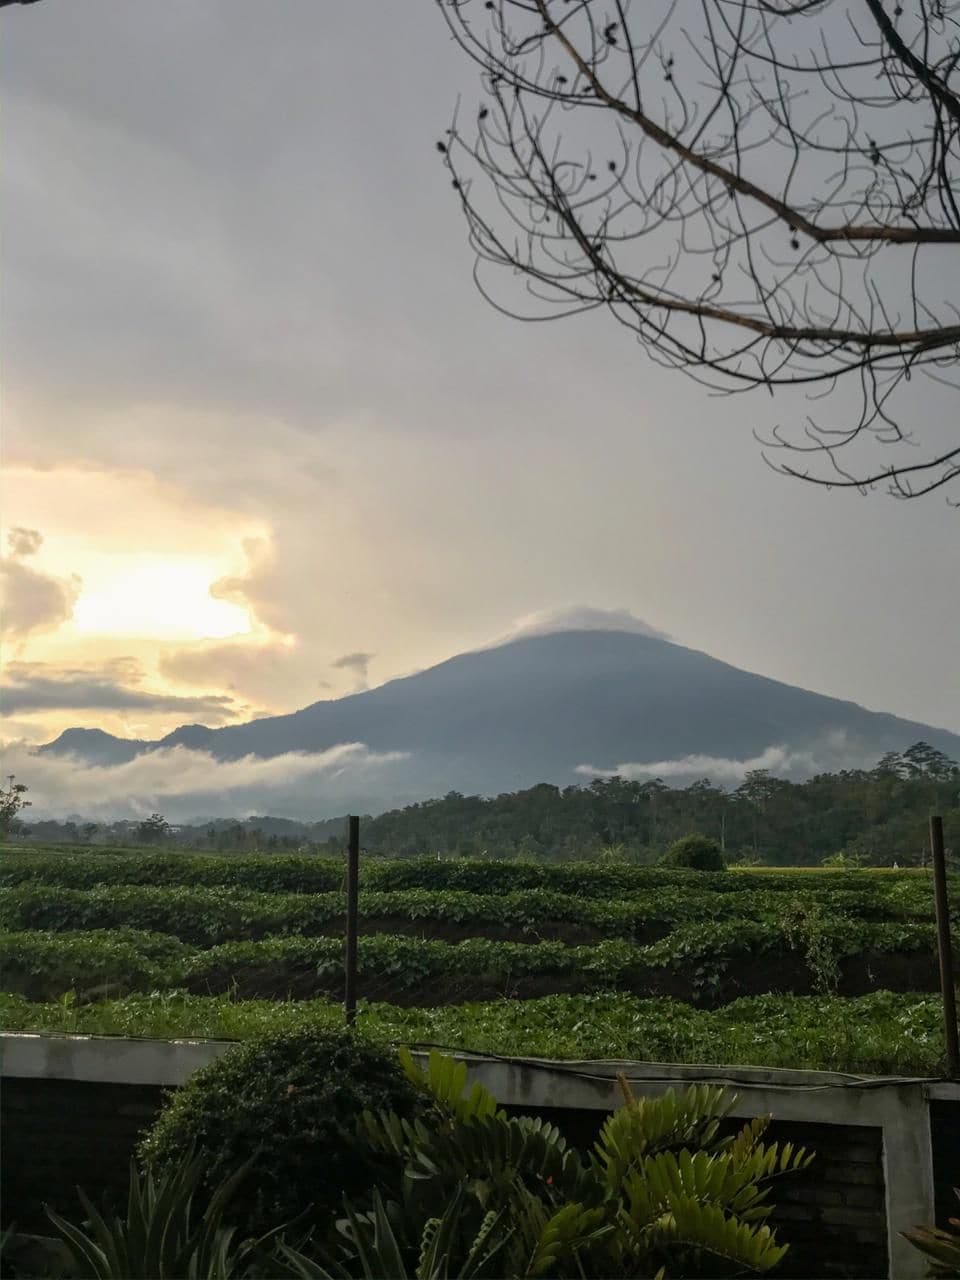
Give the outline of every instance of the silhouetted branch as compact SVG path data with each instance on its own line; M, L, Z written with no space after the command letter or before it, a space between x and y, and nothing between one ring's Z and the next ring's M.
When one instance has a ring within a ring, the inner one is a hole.
M469 133L456 121L440 146L466 216L478 285L495 307L519 319L555 319L602 306L635 334L655 360L698 377L714 390L803 388L820 402L850 381L860 401L852 413L844 395L841 428L807 418L799 438L776 425L765 445L828 462L826 470L773 459L779 471L819 483L863 489L884 483L897 496L920 496L957 479L960 457L958 414L926 429L945 436L920 462L899 457L880 468L857 456L857 443L911 444L892 401L917 373L953 388L960 358L960 100L960 2L897 0L561 0L437 0L457 44L481 68L482 103ZM494 290L488 267L504 267L527 284L523 306Z

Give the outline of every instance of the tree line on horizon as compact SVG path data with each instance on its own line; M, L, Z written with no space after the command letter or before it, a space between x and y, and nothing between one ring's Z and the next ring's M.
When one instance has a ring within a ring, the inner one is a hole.
M673 788L659 778L635 782L615 776L564 788L545 783L492 797L453 792L362 820L362 840L367 856L409 857L430 854L470 857L656 862L676 840L695 832L716 840L730 861L779 865L817 865L830 860L863 865L923 865L927 856L929 815L942 813L948 849L960 850L960 765L928 744L920 741L901 753L887 752L874 768L824 773L796 783L759 769L750 771L735 790L720 788L704 778ZM302 851L337 854L345 843L342 817L310 823L269 816L173 826L158 812L137 822L99 823L41 821L17 824L19 839L97 845L124 844L231 852Z
M629 781L620 777L596 778L587 786L563 788L545 784L488 799L455 793L380 815L365 825L362 838L371 851L398 856L437 852L469 856L509 856L564 860L588 857L645 862L658 860L676 840L696 831L717 841L730 861L812 866L831 859L873 865L918 865L927 858L929 815L942 813L948 847L960 850L960 765L922 741L902 753L888 752L873 769L826 773L795 783L762 770L749 771L737 789L725 790L702 778L682 787L669 787L663 780Z

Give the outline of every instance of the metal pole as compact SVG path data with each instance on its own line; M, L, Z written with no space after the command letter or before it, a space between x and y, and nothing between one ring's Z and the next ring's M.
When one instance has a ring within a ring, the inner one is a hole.
M944 1018L947 1076L955 1080L960 1074L960 1045L958 1033L949 911L948 903L942 816L931 816L930 821L930 840L933 871L940 977Z
M346 885L345 973L344 1002L346 1025L354 1024L356 1014L357 984L358 891L359 871L359 816L349 816L348 821L347 876Z

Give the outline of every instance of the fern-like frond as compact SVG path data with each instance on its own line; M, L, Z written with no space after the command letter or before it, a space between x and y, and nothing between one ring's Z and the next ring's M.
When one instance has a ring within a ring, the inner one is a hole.
M672 1203L670 1218L661 1229L663 1241L679 1248L707 1252L738 1267L762 1273L776 1267L787 1253L787 1246L778 1244L772 1230L764 1224L750 1224L726 1213L717 1204L705 1204L689 1197L676 1197Z
M676 1150L686 1146L710 1150L724 1140L718 1138L720 1125L735 1105L737 1099L718 1086L697 1085L678 1091L671 1089L656 1097L634 1097L625 1079L620 1089L626 1089L630 1101L607 1118L593 1152L593 1162L611 1191L621 1183L629 1168L645 1156L661 1150Z
M464 1121L496 1114L498 1109L495 1097L477 1081L466 1094L467 1063L446 1056L434 1049L430 1051L425 1071L416 1064L408 1047L403 1046L399 1051L401 1065L409 1080L431 1097L442 1110Z

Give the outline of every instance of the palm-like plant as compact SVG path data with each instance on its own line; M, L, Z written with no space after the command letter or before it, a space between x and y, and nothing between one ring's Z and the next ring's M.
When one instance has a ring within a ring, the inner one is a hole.
M126 1216L104 1217L81 1189L78 1193L87 1217L83 1227L73 1224L47 1207L46 1214L69 1255L70 1274L84 1280L230 1280L242 1274L242 1261L265 1241L237 1243L235 1229L223 1224L224 1212L236 1187L247 1172L248 1166L242 1167L220 1185L201 1210L194 1201L203 1171L203 1159L189 1154L181 1164L159 1175L150 1170L142 1173L132 1161Z
M293 1280L348 1280L358 1273L366 1280L465 1280L475 1280L497 1274L495 1263L507 1240L507 1234L500 1230L504 1214L486 1214L465 1256L458 1259L454 1257L465 1193L460 1190L439 1217L429 1218L423 1227L419 1251L411 1266L397 1237L379 1190L374 1190L372 1212L362 1217L349 1206L342 1227L354 1250L357 1267L351 1268L336 1260L325 1266L281 1242L278 1248L279 1257L285 1265L284 1275Z
M721 1127L736 1101L718 1087L697 1086L651 1098L636 1098L621 1076L624 1105L610 1116L587 1160L570 1147L554 1125L533 1117L509 1117L480 1084L466 1092L466 1066L432 1052L425 1072L402 1050L405 1071L434 1100L433 1114L410 1121L390 1114L364 1115L366 1133L380 1148L402 1158L404 1175L398 1198L384 1201L378 1196L371 1212L359 1213L352 1207L340 1227L346 1246L336 1276L365 1275L373 1257L381 1275L411 1276L418 1280L488 1274L482 1268L495 1262L497 1274L514 1277L724 1275L770 1271L787 1252L768 1226L770 1180L805 1166L813 1158L801 1149L762 1143L766 1120L751 1121L734 1136L721 1136ZM440 1256L429 1252L429 1244L442 1239ZM456 1206L438 1219L437 1204ZM441 1270L430 1270L442 1255Z
M373 1210L363 1215L347 1204L347 1216L339 1225L349 1245L345 1259L321 1263L281 1242L277 1251L286 1268L273 1274L295 1280L386 1280L485 1280L490 1277L557 1275L559 1259L614 1229L604 1224L602 1211L570 1203L555 1211L517 1187L517 1201L509 1209L489 1210L478 1218L469 1190L460 1186L440 1216L428 1218L421 1228L419 1246L412 1251L398 1238L396 1205L385 1205L378 1189L373 1192Z
M618 1229L607 1242L608 1261L619 1275L638 1274L658 1263L670 1272L686 1275L727 1274L745 1269L762 1273L776 1267L787 1251L766 1223L773 1207L769 1199L771 1180L809 1165L813 1156L791 1144L763 1144L768 1118L752 1119L733 1136L721 1137L721 1126L737 1100L718 1087L698 1086L652 1098L635 1098L622 1075L619 1080L625 1103L605 1122L588 1167L601 1184Z

